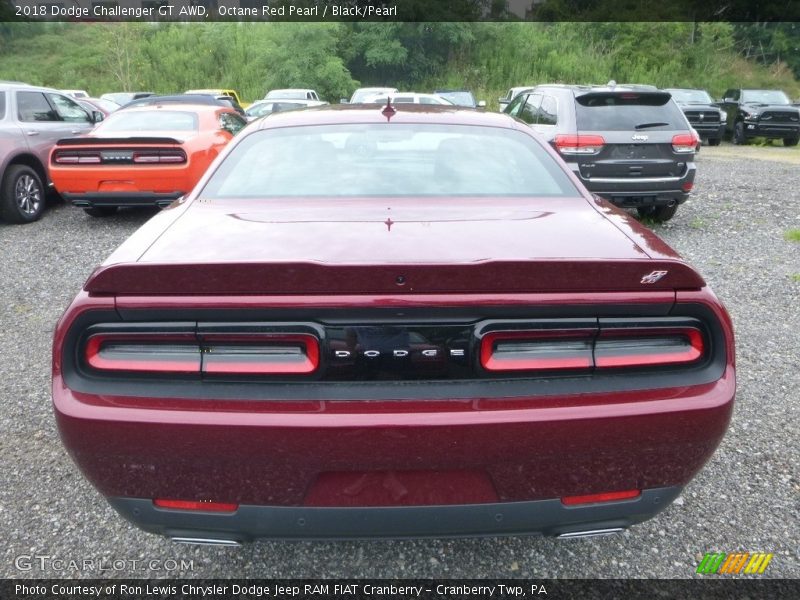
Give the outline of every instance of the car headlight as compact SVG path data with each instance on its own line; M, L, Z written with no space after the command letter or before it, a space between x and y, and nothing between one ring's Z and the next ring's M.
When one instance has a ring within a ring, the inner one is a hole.
M720 114L720 122L725 123L727 120L727 114L725 111L721 111Z
M757 118L758 114L759 113L753 112L745 112L744 115L746 119L754 120Z

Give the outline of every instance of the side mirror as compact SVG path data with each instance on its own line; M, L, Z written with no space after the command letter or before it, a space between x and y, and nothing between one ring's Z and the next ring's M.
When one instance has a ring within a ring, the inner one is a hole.
M482 100L480 101L478 101L477 106L479 108L485 108L487 104L486 101Z
M498 100L501 104L502 103L506 100L506 97L499 97Z
M731 98L723 98L720 102L727 103L733 102L733 99Z
M92 111L91 115L93 124L94 123L98 123L104 120L104 116L102 112L95 110L96 111Z
M349 99L345 98L340 98L340 104L347 104L349 103Z

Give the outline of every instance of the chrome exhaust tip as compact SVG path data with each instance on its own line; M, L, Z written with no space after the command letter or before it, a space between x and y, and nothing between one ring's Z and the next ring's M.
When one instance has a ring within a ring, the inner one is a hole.
M617 527L613 528L567 532L556 536L560 539L576 538L595 537L614 535L623 531L625 528Z
M242 545L239 541L227 539L203 538L181 537L170 537L171 541L178 543L185 544L209 546L219 546L238 547Z

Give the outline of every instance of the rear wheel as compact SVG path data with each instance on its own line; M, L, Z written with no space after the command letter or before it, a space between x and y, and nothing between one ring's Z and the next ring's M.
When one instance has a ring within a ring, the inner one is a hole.
M721 142L721 138L708 138L707 142L709 146L719 146Z
M84 211L87 214L93 217L107 217L113 215L117 212L117 207L111 206L112 207L107 207L97 207L85 208Z
M9 223L30 223L40 218L44 209L45 201L45 192L41 180L36 172L30 167L23 165L12 165L7 169L0 185L0 216Z
M747 139L745 135L743 122L737 122L734 127L733 138L733 143L739 145L747 145Z
M794 137L796 138L784 138L783 140L784 146L791 147L789 146L794 146L798 145L798 141L800 141L800 138Z

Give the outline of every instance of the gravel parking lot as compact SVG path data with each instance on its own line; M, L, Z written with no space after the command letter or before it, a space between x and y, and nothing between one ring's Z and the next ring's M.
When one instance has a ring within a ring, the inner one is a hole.
M797 403L800 386L800 244L784 239L785 231L800 227L800 192L797 149L722 147L701 151L695 195L668 224L656 226L658 233L697 266L729 308L736 325L739 387L732 426L715 456L678 501L657 518L615 537L569 540L534 538L341 542L264 542L236 549L182 546L142 532L122 520L81 476L60 444L50 405L50 346L54 323L95 266L153 213L123 212L111 219L94 219L67 205L51 207L40 222L25 226L0 225L0 312L3 318L0 339L0 447L0 539L5 540L0 577L162 576L217 577L691 577L704 552L763 551L775 554L765 576L800 578L800 416ZM73 570L67 561L87 561L95 570ZM757 158L762 149L769 160Z

